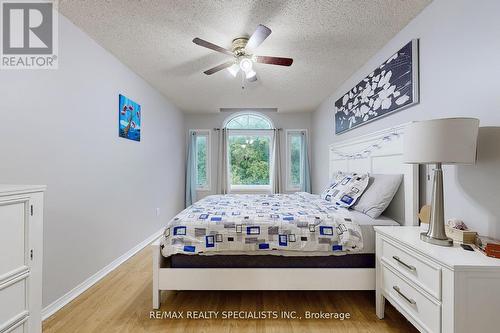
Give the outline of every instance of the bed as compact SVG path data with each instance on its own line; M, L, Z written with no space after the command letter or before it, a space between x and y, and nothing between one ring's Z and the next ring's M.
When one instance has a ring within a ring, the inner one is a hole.
M359 212L338 207L316 195L303 193L268 195L237 195L211 196L200 201L182 212L170 221L163 236L153 244L153 308L159 308L162 290L375 290L375 239L373 227L379 225L416 225L418 204L418 168L413 165L404 164L402 160L404 125L345 141L329 146L329 173L331 178L338 172L402 173L403 180L394 198L384 214L375 219ZM373 151L359 155L359 151L367 152L368 147Z

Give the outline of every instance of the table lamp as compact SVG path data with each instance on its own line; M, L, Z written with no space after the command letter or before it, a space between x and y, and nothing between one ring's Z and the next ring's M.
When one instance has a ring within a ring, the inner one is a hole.
M428 232L421 233L420 239L431 244L446 246L452 246L454 241L446 236L444 218L443 175L442 164L474 164L476 160L476 154L479 120L474 118L447 118L413 122L406 127L404 135L404 157L405 163L416 164L435 164L432 195L430 222Z

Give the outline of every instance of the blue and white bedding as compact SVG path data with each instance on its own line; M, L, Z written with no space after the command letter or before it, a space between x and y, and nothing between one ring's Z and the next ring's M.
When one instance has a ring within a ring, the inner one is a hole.
M281 255L285 254L304 255L340 255L359 251L364 247L360 226L354 221L346 208L342 208L332 202L322 199L318 196L305 193L290 194L256 195L211 195L197 202L180 213L170 221L165 229L162 244L162 254L166 257L176 254L262 254Z

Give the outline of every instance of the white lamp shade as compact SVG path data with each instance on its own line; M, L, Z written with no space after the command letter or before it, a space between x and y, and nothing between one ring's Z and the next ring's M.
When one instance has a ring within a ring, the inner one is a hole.
M404 159L406 163L421 164L439 163L448 164L474 164L476 159L477 139L478 134L479 120L474 118L446 118L414 122L410 123L405 129L404 138Z

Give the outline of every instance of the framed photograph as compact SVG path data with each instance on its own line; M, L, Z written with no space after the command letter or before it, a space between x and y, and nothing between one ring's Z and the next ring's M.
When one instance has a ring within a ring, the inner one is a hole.
M120 137L136 141L140 141L141 135L141 106L137 103L126 97L120 94L119 97L119 135Z
M385 116L394 112L399 111L419 103L418 62L418 39L413 39L367 76L360 82L335 102L335 134L340 134Z

